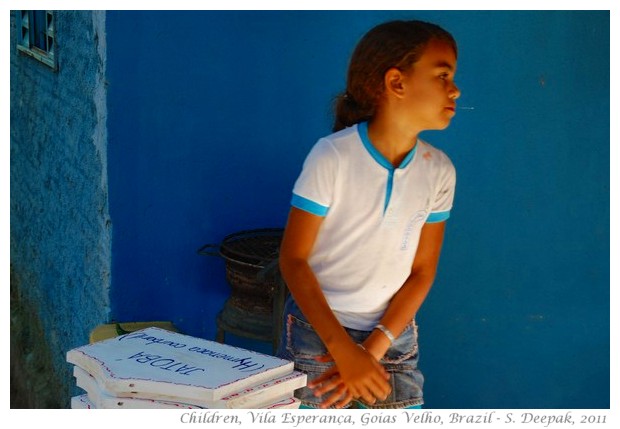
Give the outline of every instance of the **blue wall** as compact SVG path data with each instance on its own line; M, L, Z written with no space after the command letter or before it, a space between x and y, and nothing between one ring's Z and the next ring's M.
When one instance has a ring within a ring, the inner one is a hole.
M108 320L112 235L109 225L108 203L105 74L105 11L54 11L56 45L70 48L56 50L58 66L57 72L31 57L17 53L15 19L11 11L11 36L10 209L11 321L11 351L22 358L18 367L11 367L12 375L19 374L18 381L33 389L29 406L38 407L68 406L73 382L72 369L66 362L66 351L88 342L90 330ZM13 310L24 307L25 319L14 318Z
M285 225L291 188L305 156L318 137L330 131L332 97L343 88L348 57L360 36L374 24L393 18L419 18L439 23L456 35L460 52L457 79L463 93L459 105L472 108L460 111L449 130L424 136L451 156L458 170L457 195L446 238L438 279L419 316L422 339L421 366L427 377L426 400L430 408L580 408L609 407L609 12L436 12L110 12L107 16L110 210L113 224L112 315L116 320L171 320L186 333L213 338L214 318L228 294L222 260L195 254L202 244L220 242L225 235L246 229Z

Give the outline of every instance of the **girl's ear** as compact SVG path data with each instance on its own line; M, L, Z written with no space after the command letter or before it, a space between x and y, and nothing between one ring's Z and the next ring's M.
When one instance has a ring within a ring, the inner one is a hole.
M391 68L385 73L384 78L384 82L386 93L400 98L404 92L403 78L404 79L403 73L397 68Z

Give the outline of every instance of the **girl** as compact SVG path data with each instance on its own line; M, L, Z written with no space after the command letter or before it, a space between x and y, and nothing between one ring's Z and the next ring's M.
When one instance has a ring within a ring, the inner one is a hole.
M362 407L393 408L419 408L423 402L422 391L423 376L417 368L417 328L414 319L434 280L444 234L444 226L452 206L455 184L455 169L446 154L417 138L420 131L446 129L455 113L455 100L461 95L454 83L457 51L452 35L436 25L418 21L396 21L382 24L369 31L358 44L350 61L346 92L337 100L334 133L322 139L313 147L294 186L292 204L280 251L280 269L291 293L285 307L285 327L278 355L295 361L296 368L308 374L309 386L296 392L305 407L349 407L353 401Z

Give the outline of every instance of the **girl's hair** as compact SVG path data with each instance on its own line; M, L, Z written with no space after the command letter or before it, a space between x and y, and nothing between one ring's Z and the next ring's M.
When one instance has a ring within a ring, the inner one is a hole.
M449 44L457 52L456 42L450 33L435 24L415 20L411 21L392 21L378 25L365 34L356 47L350 60L347 81L346 91L338 96L335 101L335 120L332 131L337 131L363 121L371 119L375 114L377 103L383 94L385 73L393 67L406 72L414 63L418 61L429 41L434 40L440 40Z

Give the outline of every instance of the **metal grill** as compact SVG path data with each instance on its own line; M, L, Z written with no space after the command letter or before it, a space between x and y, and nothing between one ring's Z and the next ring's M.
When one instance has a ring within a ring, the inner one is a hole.
M207 244L198 250L198 254L223 257L226 262L226 279L232 291L217 319L218 329L218 340L223 342L224 331L258 339L269 340L273 338L274 326L278 325L279 315L274 313L274 299L281 287L277 265L280 245L283 234L283 228L271 228L242 231L226 236L220 244ZM281 302L276 307L281 308Z
M278 258L279 250L283 232L283 229L261 229L257 230L242 231L228 236L220 243L219 251L220 255L226 259L259 267L265 267Z

